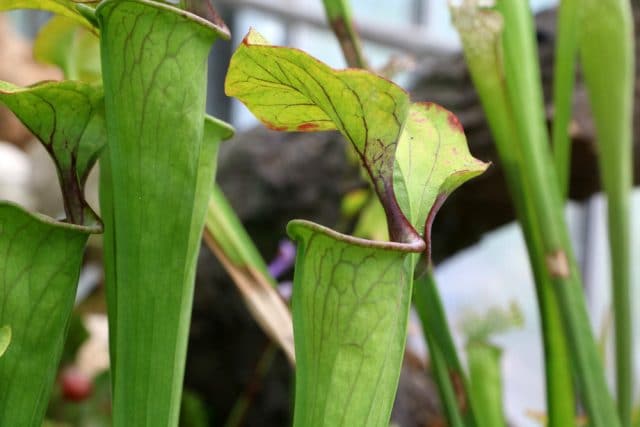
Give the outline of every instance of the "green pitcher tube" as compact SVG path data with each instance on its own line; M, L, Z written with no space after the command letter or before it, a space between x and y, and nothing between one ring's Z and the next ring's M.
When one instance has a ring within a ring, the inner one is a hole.
M405 345L413 272L413 263L410 245L388 242L369 241L344 235L310 222L297 220L289 223L288 232L298 245L296 260L292 303L297 371L296 377L294 427L387 427L396 392Z
M195 262L204 220L204 207L209 196L208 186L198 182L204 179L213 180L214 152L208 144L216 144L224 135L222 130L216 141L205 140L206 61L212 44L219 37L228 38L228 31L197 16L168 5L150 1L106 0L95 10L101 31L102 64L108 139L108 171L103 175L106 197L105 236L110 242L107 246L107 273L112 346L114 426L176 426L178 420L192 298Z
M84 227L56 221L42 215L29 213L22 208L4 201L0 205L0 326L10 326L12 334L11 342L0 360L0 426L40 427L44 418L62 351L75 298L79 274L82 264L84 248L90 234L99 232L99 227Z

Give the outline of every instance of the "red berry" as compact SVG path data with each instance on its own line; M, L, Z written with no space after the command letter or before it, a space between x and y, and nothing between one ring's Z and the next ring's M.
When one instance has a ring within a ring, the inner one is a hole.
M60 382L64 399L77 402L87 399L92 394L93 385L90 378L76 368L72 367L68 367L63 370L60 376Z

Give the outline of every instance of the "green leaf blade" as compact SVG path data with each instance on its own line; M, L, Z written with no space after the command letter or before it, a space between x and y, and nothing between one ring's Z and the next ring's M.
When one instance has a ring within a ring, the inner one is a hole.
M397 143L409 109L409 95L395 84L372 73L361 70L336 71L301 51L294 49L268 45L262 36L252 30L234 54L231 61L225 85L226 93L239 99L267 126L277 130L290 131L314 131L338 129L354 147L385 209L392 240L422 245L420 237L407 221L397 203L393 189L393 170Z
M76 224L88 224L98 220L84 198L84 184L89 173L106 143L106 134L104 120L103 92L102 87L80 82L67 81L63 82L46 82L24 88L0 81L0 102L4 103L41 142L54 160L62 189L68 220Z

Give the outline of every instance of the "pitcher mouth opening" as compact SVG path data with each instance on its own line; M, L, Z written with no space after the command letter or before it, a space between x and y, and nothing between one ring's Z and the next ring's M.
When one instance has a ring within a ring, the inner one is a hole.
M295 239L301 235L300 230L307 230L313 232L320 233L336 240L348 243L357 246L398 252L413 253L421 253L426 249L426 245L424 241L420 240L413 243L402 243L391 241L380 241L364 239L341 233L330 228L307 220L296 219L289 222L287 226L287 231L290 236Z
M94 234L103 234L103 225L95 212L91 208L91 215L85 225L78 224L74 224L63 219L54 218L37 211L33 211L13 202L2 200L4 201L0 201L0 208L5 208L12 209L24 216L29 217L34 221L71 232L89 235Z
M163 9L182 16L202 26L214 31L219 37L225 40L229 40L231 36L230 31L226 24L212 6L206 1L208 6L206 11L208 16L202 16L196 13L182 9L173 4L165 3L159 1L149 0L105 0L96 7L96 14L100 14L101 9L111 4L121 4L127 2L141 4L158 9Z

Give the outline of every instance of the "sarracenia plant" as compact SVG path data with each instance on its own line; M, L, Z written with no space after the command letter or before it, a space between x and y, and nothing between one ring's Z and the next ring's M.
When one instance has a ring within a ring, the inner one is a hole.
M162 3L139 0L105 0L94 8L64 0L30 2L7 0L0 2L0 10L23 7L44 9L63 15L44 29L54 35L78 42L69 19L100 38L102 87L73 81L48 83L24 89L1 83L0 100L12 109L46 146L57 166L68 220L60 222L29 214L10 204L0 205L0 288L4 290L0 314L4 355L0 367L0 425L41 426L74 298L84 245L89 234L100 231L102 225L85 202L82 190L88 173L106 142L101 169L101 207L105 228L105 265L110 324L114 426L177 426L196 263L208 200L212 189L218 143L232 135L231 127L205 115L206 61L211 44L218 38L228 38L228 31L209 10L196 10L202 16ZM38 56L61 67L71 77L98 79L101 72L43 42L37 50ZM90 41L73 51L86 53L93 46Z
M0 362L0 426L41 426L61 355L73 304L85 246L89 235L101 231L101 224L84 199L84 185L89 171L95 162L105 143L103 99L101 87L76 82L46 83L22 89L0 81L0 101L12 110L42 143L55 163L64 200L66 219L60 221L30 212L8 202L0 202L0 325L3 325L0 340L0 353L4 353Z
M406 92L389 81L363 70L335 71L299 50L269 45L256 31L251 31L233 56L225 85L227 94L237 97L269 128L284 131L321 131L338 129L354 147L385 210L391 242L372 241L341 234L320 225L301 220L291 221L288 233L298 242L293 297L293 317L297 369L294 426L387 426L403 356L414 269L420 253L429 257L430 231L433 218L446 196L465 181L483 172L487 165L472 158L469 154L461 126L454 115L433 103L411 103Z
M414 274L412 303L419 316L430 359L428 367L436 382L444 414L450 427L465 426L469 427L491 425L491 420L477 420L474 412L475 400L471 394L472 388L457 352L434 276L432 265L428 260ZM345 59L349 67L366 68L366 60L363 55L359 38L352 23L348 0L324 0L327 19L341 47ZM354 235L375 240L386 239L388 233L380 225L385 223L384 213L378 199L370 197L368 202L361 207L358 221L354 229ZM345 200L352 196L346 195ZM482 395L483 390L477 392Z
M482 8L476 0L464 0L462 6L453 8L454 22L460 32L468 65L492 130L529 251L536 282L543 333L546 368L549 426L575 425L575 400L583 404L591 426L629 426L631 421L631 387L632 381L629 276L629 194L631 186L631 112L633 88L633 43L631 13L628 2L624 0L575 2L570 0L561 1L554 88L554 101L557 112L552 129L556 164L552 161L545 121L531 12L526 2L498 0L494 8ZM563 216L563 202L567 188L570 151L568 129L577 50L580 56L596 125L603 185L608 197L609 231L612 261L613 307L615 313L618 414L609 392L586 310L582 285Z

